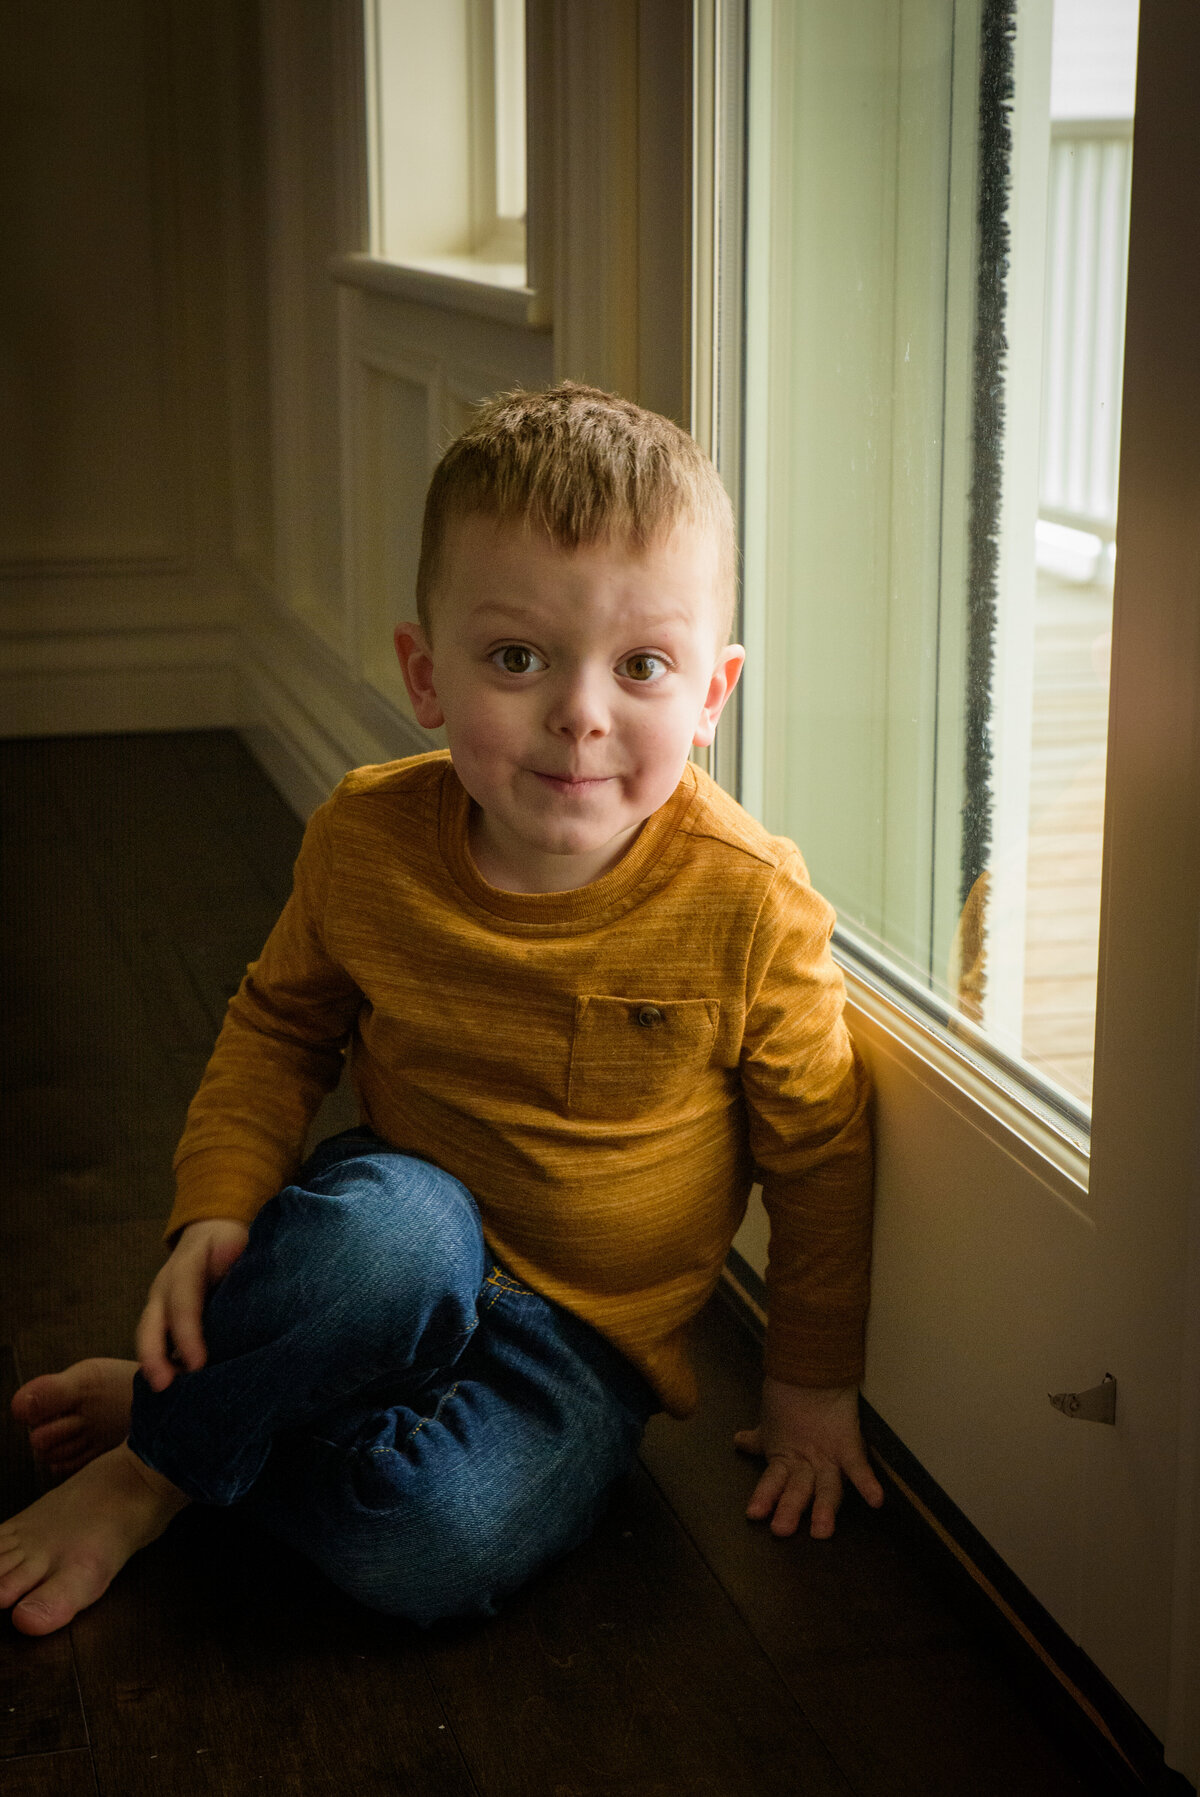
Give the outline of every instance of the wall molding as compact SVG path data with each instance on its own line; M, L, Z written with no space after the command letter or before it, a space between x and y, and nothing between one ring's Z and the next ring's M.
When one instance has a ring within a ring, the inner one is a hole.
M0 650L0 730L11 737L237 726L245 720L239 687L234 633L227 629L199 629L176 631L127 631L8 637Z
M366 680L351 675L319 638L303 636L289 618L259 613L239 641L239 672L243 702L242 735L295 813L306 818L351 767L388 761L428 750L438 742L388 704Z
M0 735L22 737L230 728L237 729L296 814L306 818L349 768L428 751L437 741L396 711L365 680L352 676L322 640L261 604L240 628L196 628L181 630L105 630L71 634L11 634L0 646Z
M114 551L93 547L77 547L67 551L55 549L42 555L30 553L19 556L0 558L0 580L22 580L57 578L84 578L143 577L185 573L191 565L190 558L164 545L143 551Z
M330 276L339 283L411 301L504 323L518 328L549 329L542 319L541 297L530 286L502 284L471 275L414 263L389 262L365 253L351 253L334 256L329 263Z

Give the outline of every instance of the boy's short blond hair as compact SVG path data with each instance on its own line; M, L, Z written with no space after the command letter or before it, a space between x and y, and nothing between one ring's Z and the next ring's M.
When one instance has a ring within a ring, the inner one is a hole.
M447 533L454 522L473 514L546 531L555 544L566 549L608 541L644 549L682 524L711 531L718 550L717 594L724 644L732 627L736 581L736 542L732 506L714 466L692 437L673 422L610 393L571 381L538 392L512 391L482 403L473 424L449 445L434 473L426 500L416 587L418 618L427 635L430 629L430 596L438 578Z

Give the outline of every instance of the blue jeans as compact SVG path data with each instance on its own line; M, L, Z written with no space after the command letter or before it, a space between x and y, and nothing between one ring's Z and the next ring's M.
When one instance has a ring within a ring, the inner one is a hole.
M246 1250L210 1296L203 1316L209 1362L157 1395L137 1376L129 1445L197 1503L245 1503L266 1527L316 1563L337 1585L370 1607L426 1624L444 1617L492 1613L502 1599L591 1532L613 1483L632 1465L643 1427L659 1401L637 1369L589 1325L502 1272L486 1251L476 1204L462 1184L431 1165L399 1154L364 1129L324 1142L297 1176L255 1219Z

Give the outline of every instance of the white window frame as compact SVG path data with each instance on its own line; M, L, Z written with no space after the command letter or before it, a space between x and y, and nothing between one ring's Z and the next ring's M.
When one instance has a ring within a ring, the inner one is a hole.
M425 0L362 0L367 200L365 245L335 257L331 271L338 280L381 293L540 328L549 321L531 265L538 260L527 230L524 199L530 134L526 119L526 70L529 63L525 0L446 0L431 8Z

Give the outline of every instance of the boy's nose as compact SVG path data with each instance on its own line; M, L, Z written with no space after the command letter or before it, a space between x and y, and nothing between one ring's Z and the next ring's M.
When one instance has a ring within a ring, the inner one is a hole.
M597 734L606 734L609 728L609 712L601 692L599 682L585 674L563 682L553 697L547 717L547 725L553 732L578 740Z

